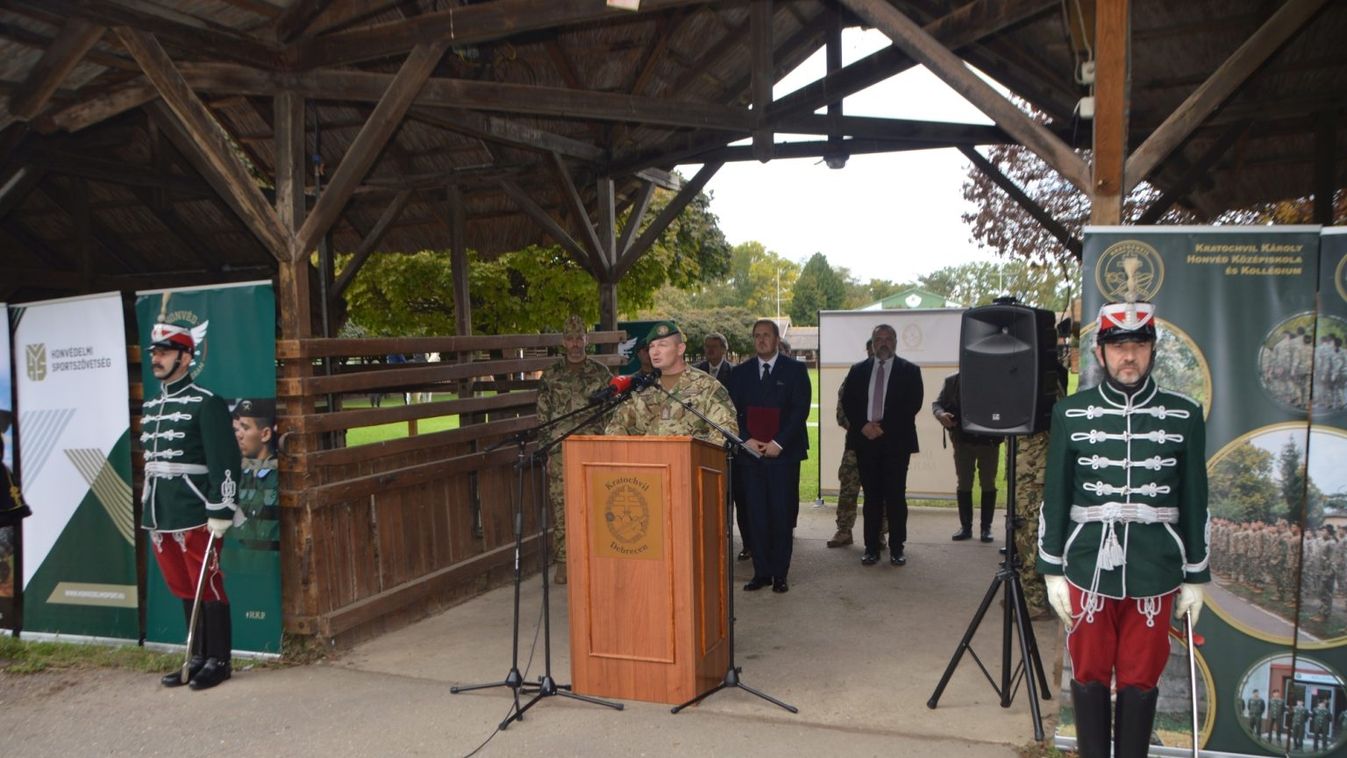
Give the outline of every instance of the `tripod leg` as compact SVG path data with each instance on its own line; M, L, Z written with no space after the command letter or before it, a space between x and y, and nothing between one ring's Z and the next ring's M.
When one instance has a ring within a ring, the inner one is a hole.
M1042 675L1042 665L1037 656L1037 650L1030 647L1030 640L1032 636L1032 629L1028 628L1029 622L1026 614L1022 613L1025 605L1017 575L1012 575L1009 583L1010 591L1014 598L1013 609L1007 609L1014 614L1018 634L1020 650L1026 674L1025 679L1036 741L1042 741L1044 736L1038 700L1038 683L1034 674Z
M1036 640L1036 634L1033 629L1025 595L1017 573L1016 577L1019 602L1018 607L1020 616L1024 621L1022 628L1028 639L1028 645L1034 671L1039 683L1039 689L1043 700L1052 700L1050 689Z
M788 711L793 714L798 713L798 708L783 702L752 687L745 684L741 683L736 686L758 697L774 704Z
M928 708L933 709L937 707L939 699L958 665L964 653L969 647L972 639L991 604L1004 578L999 571L989 587L981 603L972 620L967 628L935 690L927 703Z

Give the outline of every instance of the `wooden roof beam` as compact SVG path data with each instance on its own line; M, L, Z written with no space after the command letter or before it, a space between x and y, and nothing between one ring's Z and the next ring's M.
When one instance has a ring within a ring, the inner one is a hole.
M1008 133L1041 158L1081 191L1090 193L1089 172L1082 158L1060 139L1028 116L969 69L964 62L892 6L883 0L841 0L842 3L887 35L909 55L923 64L971 103L980 109Z
M810 113L825 105L860 91L917 65L898 45L892 45L854 62L831 74L804 86L773 102L767 113L774 117ZM950 49L958 49L988 37L1004 29L1059 5L1061 0L975 0L922 27L928 34Z
M248 35L210 23L190 14L177 11L163 5L135 0L100 0L96 2L82 2L78 0L6 0L11 5L69 18L82 18L103 26L133 28L144 34L151 34L182 48L262 68L274 68L280 64L280 48Z
M623 229L615 247L619 261L629 251L635 239L635 232L638 231L647 213L654 195L656 185L650 181L642 181L640 189L632 205Z
M433 109L415 107L409 110L408 117L437 127L459 132L484 140L514 147L521 147L541 152L554 152L564 156L594 163L606 158L607 152L598 146L495 116L489 116L469 111L439 108Z
M102 37L106 27L91 23L81 18L70 18L36 64L29 71L28 77L18 90L11 93L9 99L9 111L20 120L27 121L33 119L46 105L60 84Z
M568 170L559 155L552 152L549 156L549 166L556 177L561 188L566 208L581 227L592 269L607 270L609 266L604 257L604 246Z
M824 140L801 142L777 142L773 148L774 159L822 158L842 152L851 155L886 153L971 146L968 142L927 140L856 139L849 138L840 141ZM757 159L750 146L724 146L688 157L684 162L695 163L705 161L742 162Z
M612 281L619 281L641 256L647 252L668 227L681 213L684 209L702 190L723 164L719 162L707 162L669 203L636 240L624 250L612 272Z
M20 151L17 157L27 165L38 166L55 173L81 177L101 182L127 186L163 189L191 197L212 196L209 185L193 177L177 175L158 171L144 167L77 153L72 153L44 147L32 149Z
M502 179L497 182L498 186L512 198L522 211L546 231L562 248L566 250L579 265L597 279L601 278L601 271L596 269L593 261L585 249L520 187L513 179Z
M0 221L5 218L27 198L46 176L46 167L34 165L11 164L0 178Z
M53 44L54 38L30 30L15 24L0 22L0 38L5 38L34 49L45 50ZM122 56L112 54L95 49L91 49L86 55L87 60L106 67L127 71L139 72L139 67L131 60Z
M1328 0L1288 0L1179 106L1126 160L1124 194L1150 175L1187 137L1263 64L1322 9Z
M1202 179L1210 177L1210 172L1231 147L1247 133L1253 122L1245 121L1229 126L1203 153L1196 162L1187 168L1177 180L1162 188L1162 194L1136 220L1136 225L1151 225L1157 223L1170 208Z
M156 39L148 33L125 27L117 27L116 32L123 45L137 61L176 118L166 119L181 128L189 139L174 142L185 154L199 156L208 168L207 176L217 179L217 189L221 189L249 228L280 261L289 255L292 237L280 224L275 213L240 160L236 157L223 129L188 85ZM170 135L176 130L168 129Z
M291 42L304 34L326 5L322 0L295 0L276 20L274 27L275 34L277 41L283 44Z
M344 65L406 53L417 44L446 41L455 46L468 46L486 43L527 32L659 12L683 6L707 3L712 0L644 0L637 11L614 9L593 0L498 0L490 3L455 7L406 19L314 37L286 49L286 57L295 69L306 70Z
M959 146L959 150L966 157L981 171L1012 198L1072 253L1078 261L1082 255L1082 241L1075 237L1045 209L1035 201L1021 188L974 148L970 146Z
M106 251L108 256L128 272L142 272L150 269L144 258L123 243L117 231L88 214L88 232L92 235L92 239ZM81 210L88 212L87 199L68 191L55 182L47 182L37 191L47 195L49 200L62 209L80 226ZM83 183L84 179L75 179L76 182Z
M322 235L327 232L398 127L416 95L438 64L447 47L444 42L417 46L407 58L382 95L364 127L350 144L342 161L295 236L292 254L296 260L306 255Z
M410 190L404 190L397 193L385 208L375 225L364 236L352 257L344 267L331 289L329 295L334 302L342 296L366 261L402 214L414 193Z

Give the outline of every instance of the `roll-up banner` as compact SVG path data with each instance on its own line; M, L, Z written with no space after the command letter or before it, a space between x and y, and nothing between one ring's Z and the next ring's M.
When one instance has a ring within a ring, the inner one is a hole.
M14 408L11 375L11 354L9 346L10 331L7 306L0 302L0 314L4 317L0 322L0 378L0 444L4 445L0 456L0 461L10 472L14 470L13 442L12 433ZM17 619L15 602L19 585L18 576L17 554L19 531L18 527L0 527L0 629L14 630Z
M137 640L139 631L133 500L130 480L128 384L122 299L118 292L10 306L17 380L17 456L25 498L35 514L23 522L23 631L79 637Z
M1129 278L1138 283L1141 297L1156 303L1159 338L1154 375L1161 386L1187 394L1202 404L1206 413L1212 579L1198 629L1199 743L1207 750L1250 755L1336 755L1347 746L1346 648L1347 534L1347 443L1336 337L1347 336L1342 264L1347 236L1315 227L1090 227L1085 235L1083 311L1091 320L1103 302L1122 299ZM1171 649L1171 663L1162 679L1155 735L1166 746L1182 749L1190 745L1186 648L1176 632ZM1094 323L1082 330L1081 388L1095 385L1103 378L1092 354ZM1068 706L1058 736L1073 734Z
M225 399L234 416L235 436L243 457L243 471L236 498L247 521L227 531L221 554L226 593L230 602L234 650L241 654L279 655L282 632L280 570L279 475L277 469L275 423L275 295L269 282L138 292L136 304L137 327L143 355L147 349L151 327L159 319L192 324L197 346L190 371L196 384ZM186 635L182 605L169 591L148 548L146 642L182 646ZM146 400L161 392L147 361L141 361Z

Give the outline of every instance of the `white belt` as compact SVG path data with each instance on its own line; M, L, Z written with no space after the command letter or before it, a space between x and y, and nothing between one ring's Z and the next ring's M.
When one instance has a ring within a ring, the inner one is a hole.
M146 461L144 471L147 476L170 477L188 474L204 475L209 473L208 467L203 464L179 463L167 461Z
M1179 523L1179 509L1174 507L1154 507L1143 504L1131 503L1107 503L1103 505L1089 507L1073 505L1070 510L1070 519L1076 523L1099 522L1112 522L1116 521L1144 523Z

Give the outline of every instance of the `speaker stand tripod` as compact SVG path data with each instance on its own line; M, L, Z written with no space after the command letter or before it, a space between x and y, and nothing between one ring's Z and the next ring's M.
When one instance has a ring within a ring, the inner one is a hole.
M942 694L965 652L969 652L1000 699L1001 708L1009 708L1022 680L1027 688L1035 740L1042 741L1044 736L1038 699L1040 691L1045 701L1052 698L1028 613L1019 572L1021 561L1013 536L1020 518L1015 513L1015 435L1006 436L1008 475L1005 556L934 692L927 702L928 708L935 709ZM999 590L1003 591L1003 609L1001 675L999 684L992 676L970 643ZM1012 629L1018 632L1020 660L1013 668L1011 657Z

